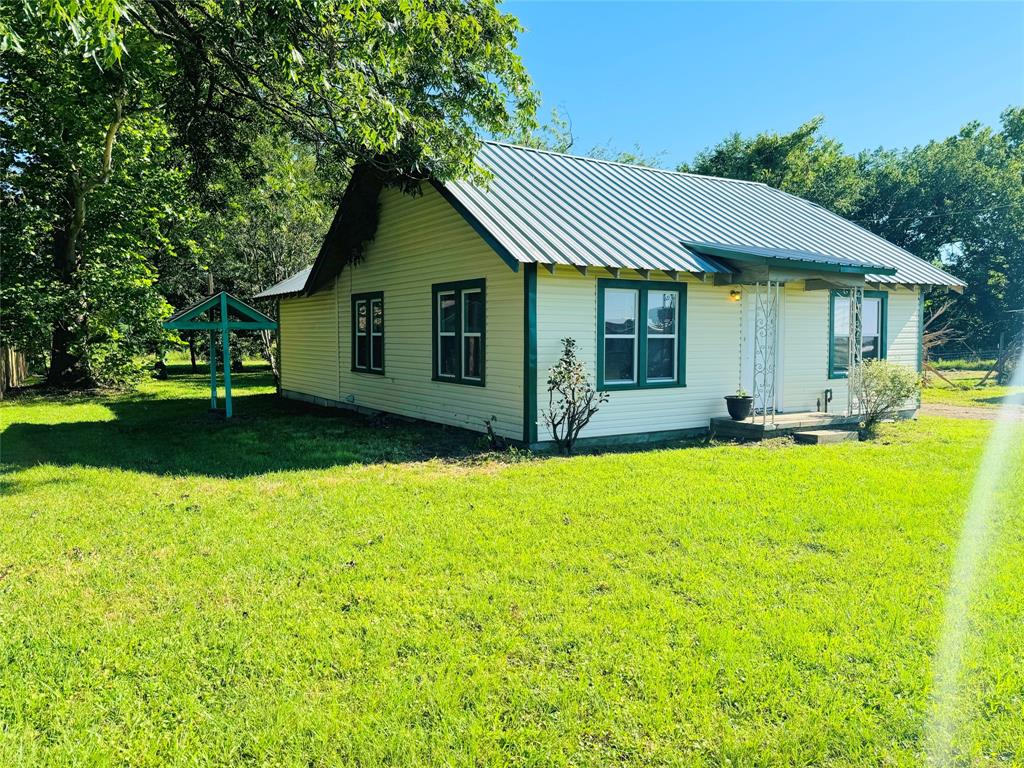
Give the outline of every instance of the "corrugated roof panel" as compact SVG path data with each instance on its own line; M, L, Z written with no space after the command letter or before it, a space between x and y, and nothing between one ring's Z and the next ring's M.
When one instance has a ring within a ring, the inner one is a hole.
M518 261L692 272L728 271L723 265L686 247L685 242L800 253L808 260L820 257L821 263L845 263L896 270L894 275L866 275L869 282L963 286L963 282L876 235L812 203L759 183L694 175L555 153L494 142L485 142L477 159L494 176L486 190L464 181L447 183L445 187Z
M301 293L304 289L308 277L312 269L312 265L302 270L255 295L254 299L267 298L272 298L290 294Z

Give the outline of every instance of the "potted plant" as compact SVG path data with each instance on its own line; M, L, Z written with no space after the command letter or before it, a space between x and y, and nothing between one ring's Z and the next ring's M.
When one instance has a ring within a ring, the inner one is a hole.
M742 421L749 417L752 409L753 401L753 397L741 388L733 395L725 396L728 412L731 418L735 421Z

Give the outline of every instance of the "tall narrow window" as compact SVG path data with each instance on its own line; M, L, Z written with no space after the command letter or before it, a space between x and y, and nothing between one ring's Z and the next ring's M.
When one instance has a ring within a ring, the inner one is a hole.
M598 280L598 384L603 389L620 389L677 386L684 386L684 353L685 285L671 283L615 280Z
M483 386L485 373L486 297L484 280L471 280L433 285L433 376L435 380Z
M630 384L636 382L637 340L637 320L639 301L639 291L634 289L607 289L605 296L605 314L603 324L605 337L604 379L607 384Z
M384 374L384 301L382 292L352 294L352 357L351 366L353 371Z
M861 306L861 352L863 360L884 359L886 355L887 292L879 291L864 291L864 296ZM829 378L845 378L848 374L849 362L850 299L847 291L836 291L831 292L830 326Z

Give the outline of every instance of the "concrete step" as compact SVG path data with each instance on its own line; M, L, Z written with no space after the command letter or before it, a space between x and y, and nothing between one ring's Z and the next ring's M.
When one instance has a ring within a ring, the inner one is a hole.
M794 439L799 443L810 444L823 444L838 443L846 441L855 441L859 439L857 431L834 429L818 429L797 432L793 434Z

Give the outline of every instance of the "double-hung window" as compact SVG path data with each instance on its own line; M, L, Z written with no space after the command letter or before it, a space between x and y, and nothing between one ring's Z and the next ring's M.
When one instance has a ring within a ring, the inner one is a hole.
M887 293L878 291L864 291L861 307L861 354L863 360L884 359L886 354ZM850 300L848 291L835 290L830 293L830 331L829 378L844 378L848 375L849 365Z
M601 390L685 386L685 321L686 299L685 285L672 283L617 280L599 280L597 285L598 295L598 385Z
M353 371L380 374L384 374L384 303L383 292L352 294L352 358L351 367Z
M481 279L433 285L432 289L433 311L433 371L433 380L484 386L486 319L486 298L485 281Z

